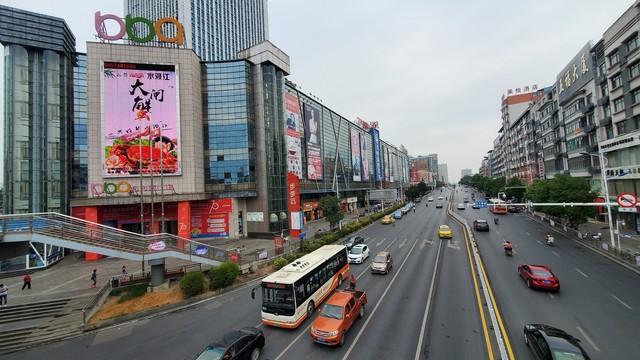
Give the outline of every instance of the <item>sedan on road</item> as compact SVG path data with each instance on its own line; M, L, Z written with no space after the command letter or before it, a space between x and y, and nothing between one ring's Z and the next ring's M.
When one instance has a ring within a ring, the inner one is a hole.
M364 243L364 238L363 238L360 236L350 236L346 241L345 239L344 244L347 248L347 250L351 250L353 247L353 246Z
M465 210L465 204L463 203L458 203L457 205L457 209L460 210Z
M443 208L443 206L442 202L437 202L436 204L436 208Z
M476 219L478 220L474 220L473 225L474 230L479 231L489 231L489 225L487 221L483 219Z
M393 218L396 219L401 219L403 215L403 211L399 210L396 210L393 214Z
M519 275L526 283L529 288L536 288L550 290L559 291L560 285L558 278L553 273L549 267L542 265L520 265L518 268Z
M198 356L195 360L235 360L246 359L257 360L260 356L262 349L265 344L265 338L263 332L257 328L249 327L244 328L227 333L220 342L214 342L207 346Z
M351 263L355 263L360 264L364 262L369 256L369 248L364 244L358 244L360 245L355 245L351 250L348 255L348 262Z
M433 197L428 197L427 201L429 202L433 202L434 201Z
M383 224L391 224L395 222L395 220L391 215L388 215L384 216L381 222Z
M524 341L533 353L536 359L547 360L561 359L580 360L589 360L590 358L580 345L579 340L562 330L551 326L540 324L528 324L524 326Z
M451 228L447 225L440 225L438 230L438 234L439 238L447 238L451 239L452 237L452 232Z

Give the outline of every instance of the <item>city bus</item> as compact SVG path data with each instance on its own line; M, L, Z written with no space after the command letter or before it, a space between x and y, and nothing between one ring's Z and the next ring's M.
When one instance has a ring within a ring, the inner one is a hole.
M505 201L499 199L491 198L493 199L489 199L488 203L489 211L494 214L507 214L507 205Z
M262 303L261 316L263 324L273 326L292 329L298 327L322 302L326 297L348 277L350 270L347 257L347 248L343 245L326 245L298 259L263 279L261 284L262 292Z

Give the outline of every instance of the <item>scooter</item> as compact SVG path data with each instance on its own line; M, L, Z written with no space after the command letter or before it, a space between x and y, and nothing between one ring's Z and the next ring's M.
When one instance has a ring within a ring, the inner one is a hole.
M551 246L555 245L554 244L554 238L551 234L545 236L546 244L546 245Z
M512 248L507 248L505 247L504 249L506 257L507 256L512 256L512 252L513 252Z

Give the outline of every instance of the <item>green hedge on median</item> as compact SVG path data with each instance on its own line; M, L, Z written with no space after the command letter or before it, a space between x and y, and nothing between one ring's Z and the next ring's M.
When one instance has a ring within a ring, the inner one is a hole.
M240 272L240 268L236 263L230 262L226 262L222 264L214 267L209 270L209 285L212 290L223 288L232 285L236 279Z
M190 272L185 275L180 281L180 287L186 299L198 295L204 291L204 273L197 271L199 272Z

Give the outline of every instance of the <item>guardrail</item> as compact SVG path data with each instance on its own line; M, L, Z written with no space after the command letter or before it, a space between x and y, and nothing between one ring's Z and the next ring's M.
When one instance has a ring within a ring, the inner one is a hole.
M89 319L94 315L104 302L110 293L112 288L111 285L112 283L110 279L106 284L102 286L96 295L92 297L88 303L83 307L82 311L83 325L86 325Z

